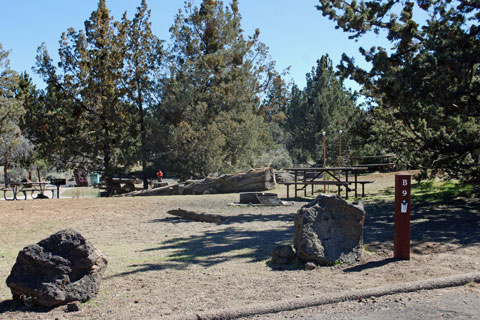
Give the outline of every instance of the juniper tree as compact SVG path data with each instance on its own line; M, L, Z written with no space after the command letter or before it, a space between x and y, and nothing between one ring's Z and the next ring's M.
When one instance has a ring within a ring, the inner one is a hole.
M370 69L360 68L351 58L344 54L341 66L343 73L350 76L363 86L363 93L372 100L371 109L373 138L389 151L393 152L406 163L422 169L423 176L445 173L452 177L476 183L480 182L480 84L479 73L480 51L480 7L476 1L428 1L424 0L410 1L330 1L320 0L317 8L326 16L337 23L337 27L350 34L350 38L357 39L367 33L384 34L393 47L387 48L375 46L370 49L360 48L360 52L371 65Z
M18 95L19 75L14 71L10 69L8 56L9 52L4 50L0 43L0 162L4 168L4 184L8 185L8 171L9 163L22 157L27 157L32 149L31 143L24 137L19 127L22 117L25 112L21 100Z

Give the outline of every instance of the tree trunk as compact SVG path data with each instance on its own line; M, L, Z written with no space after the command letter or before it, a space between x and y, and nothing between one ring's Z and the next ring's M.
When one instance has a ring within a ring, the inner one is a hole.
M104 159L105 177L106 193L107 197L111 197L114 193L113 172L111 164L111 140L109 136L109 131L107 125L105 125L105 132L106 138L105 136L104 153Z
M145 113L143 108L143 104L142 91L138 89L138 100L137 104L138 104L140 118L139 119L140 124L141 142L141 152L142 172L143 188L148 190L148 179L146 169L147 171L147 161L146 138L145 117ZM140 88L140 84L137 84L138 88Z
M4 185L6 189L9 185L8 180L8 157L9 155L7 151L4 156Z
M206 194L229 193L248 192L263 191L273 189L276 183L274 174L272 169L268 168L263 169L253 169L248 171L230 175L222 175L221 177L213 178L209 178L194 181L190 180L183 184L178 184L170 186L133 192L121 195L124 196L146 196L169 195L194 194Z

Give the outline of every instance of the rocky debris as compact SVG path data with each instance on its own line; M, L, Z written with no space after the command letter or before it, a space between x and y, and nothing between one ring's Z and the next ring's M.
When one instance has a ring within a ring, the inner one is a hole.
M80 311L80 303L77 301L73 302L71 302L67 304L66 312L76 312Z
M308 262L315 262L321 265L331 265L337 262L348 263L352 263L358 260L362 256L363 238L363 224L365 213L362 202L357 202L351 203L344 200L337 196L320 195L313 201L299 210L295 216L295 233L294 244L297 256L301 261Z
M203 222L216 223L222 223L225 219L226 221L226 217L217 214L199 213L182 209L178 208L180 209L170 210L166 213L176 216L184 218L195 221Z
M290 245L281 245L283 246L278 246L273 250L272 255L272 263L275 265L284 265L288 264L293 261L296 257L295 253Z
M318 267L317 266L314 262L307 262L305 265L305 270L309 271L314 270Z
M30 305L53 307L76 301L84 302L95 296L98 292L103 274L107 266L107 258L78 232L70 228L58 232L39 242L28 246L18 253L17 259L6 282L12 293L13 299L26 302Z

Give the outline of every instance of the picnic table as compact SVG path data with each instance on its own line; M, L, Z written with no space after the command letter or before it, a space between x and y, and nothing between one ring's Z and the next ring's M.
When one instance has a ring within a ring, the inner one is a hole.
M23 194L25 201L28 197L27 193L30 193L32 199L43 198L45 191L52 191L52 198L54 197L54 193L56 188L52 186L49 186L50 182L43 181L35 182L27 181L25 182L18 182L10 183L9 186L2 189L5 200L20 200L18 196L19 194ZM10 199L7 195L8 192L12 195Z
M348 192L354 192L356 197L358 197L358 186L362 185L362 197L365 196L364 188L365 184L374 182L372 181L362 181L358 179L359 173L369 170L367 167L312 167L310 168L289 168L285 170L294 175L294 181L281 182L280 184L285 184L287 187L287 198L290 198L289 189L290 185L294 185L295 194L295 198L298 197L298 191L304 191L304 196L307 196L307 186L311 186L313 196L315 185L324 185L322 186L332 185L337 187L339 197L341 191L341 187L345 187L345 198L348 199ZM324 179L324 176L329 176L331 180ZM353 180L349 180L349 176L351 179L353 174Z

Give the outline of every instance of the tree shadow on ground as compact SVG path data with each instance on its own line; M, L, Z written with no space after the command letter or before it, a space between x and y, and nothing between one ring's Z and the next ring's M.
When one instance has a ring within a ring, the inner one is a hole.
M244 214L230 217L222 224L213 224L212 229L201 234L184 237L177 237L169 239L159 244L159 246L147 249L140 252L157 252L165 254L152 263L130 265L134 270L111 276L113 277L122 276L130 274L170 268L180 270L186 269L191 265L199 265L205 267L210 267L225 262L237 259L241 259L248 263L267 262L276 246L292 242L294 233L293 226L293 215L288 213L282 214ZM176 217L167 217L167 218L152 220L152 223L160 222L165 223L200 223ZM269 223L273 221L285 222L289 224L275 229L261 228L261 223Z
M248 223L263 222L282 221L286 222L293 221L293 215L288 213L281 214L244 214L233 216L226 216L226 218L223 222L219 223L211 223L214 225L226 225L238 223ZM175 216L172 215L164 218L151 220L150 223L172 223L176 224L183 223L198 223L200 222Z
M417 243L429 242L446 243L452 243L467 246L480 244L480 204L476 201L468 199L454 199L447 200L416 203L412 200L411 229L411 234L412 248ZM389 242L393 244L394 224L394 205L390 202L377 202L365 205L366 213L366 218L364 230L364 241L367 246L374 246L384 243Z
M142 252L157 252L162 256L155 259L150 263L130 265L133 270L112 276L114 277L143 272L171 268L181 270L188 268L191 264L209 267L235 259L241 259L248 263L267 262L274 248L278 245L292 243L294 235L293 214L244 214L230 217L224 223L212 225L212 229L200 234L187 237L175 237L161 243L156 247L150 248ZM413 203L411 221L411 232L412 250L416 245L426 242L434 242L444 244L458 244L464 246L476 245L480 244L480 206L476 201L464 199L456 199L448 201L427 202L418 204ZM394 207L392 202L386 202L377 201L365 204L366 218L364 229L364 242L369 250L385 249L393 247L394 217ZM160 222L165 223L198 223L175 217L168 217L163 219L153 220L152 223ZM394 260L386 259L381 261L370 262L351 271L378 267ZM262 223L267 223L272 221L281 221L287 223L283 226L275 229L262 228Z
M444 251L452 248L444 245L453 244L463 247L468 246L476 246L480 244L480 205L477 201L469 199L443 199L439 201L423 201L419 202L420 198L412 198L411 228L411 246L412 250L422 253L423 243L435 243L435 246L444 247ZM387 249L393 249L394 233L394 204L390 202L374 202L365 205L366 215L364 230L364 242L369 250ZM358 272L383 266L398 260L394 258L389 258L381 260L372 261L345 269L344 272Z

